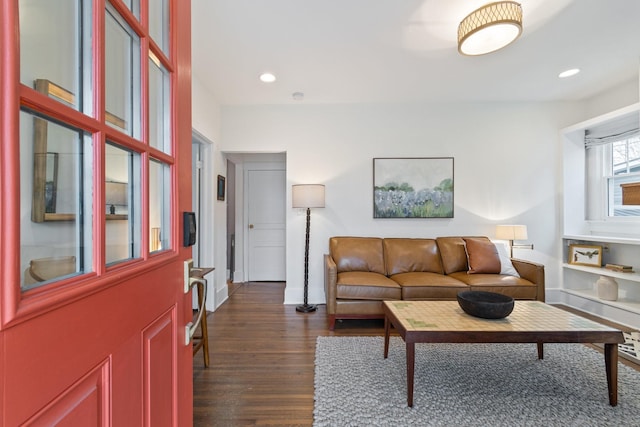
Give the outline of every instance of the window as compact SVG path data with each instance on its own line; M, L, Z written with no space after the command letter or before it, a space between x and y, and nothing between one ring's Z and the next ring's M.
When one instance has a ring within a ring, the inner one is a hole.
M640 182L640 136L636 136L630 138L612 142L606 151L611 152L606 157L609 162L609 175L607 176L608 202L608 215L613 217L640 216L640 205L635 205L623 204L622 189L621 184L635 183Z
M640 132L638 128L638 115L623 118L613 123L606 123L592 129L587 129L585 133L586 163L585 162L586 178L587 220L605 220L620 219L624 217L640 218L640 205L633 205L623 201L623 184L640 183Z

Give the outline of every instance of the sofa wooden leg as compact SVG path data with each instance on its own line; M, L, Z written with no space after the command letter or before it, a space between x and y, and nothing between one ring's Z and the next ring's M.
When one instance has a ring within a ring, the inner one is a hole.
M335 327L335 323L336 317L335 315L330 315L329 318L329 330L333 331Z

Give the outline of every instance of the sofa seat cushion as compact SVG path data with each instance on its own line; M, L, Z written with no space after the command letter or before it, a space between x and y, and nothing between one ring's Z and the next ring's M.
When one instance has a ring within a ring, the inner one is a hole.
M426 272L411 272L392 275L391 279L400 284L402 288L402 300L432 299L455 299L459 291L470 290L468 285L452 277L434 273Z
M377 273L352 271L353 272L346 272L338 273L336 287L336 299L342 299L384 300L401 299L401 289L399 284L383 275Z
M475 290L499 293L513 297L515 299L537 299L537 285L523 278L508 275L490 274L468 274L465 272L453 273L449 276L467 284L471 290Z

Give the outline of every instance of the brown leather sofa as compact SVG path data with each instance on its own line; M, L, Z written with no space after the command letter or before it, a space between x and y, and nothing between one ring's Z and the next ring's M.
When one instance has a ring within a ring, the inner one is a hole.
M543 265L523 260L511 259L511 264L516 272L502 274L500 262L495 266L496 248L487 237L440 237L433 239L354 237L331 237L329 243L329 254L324 255L325 273L325 289L327 310L330 320L330 330L334 329L335 319L383 318L382 300L447 300L456 299L457 293L464 290L480 290L500 293L511 296L515 299L545 301L545 281ZM502 264L509 264L503 256Z

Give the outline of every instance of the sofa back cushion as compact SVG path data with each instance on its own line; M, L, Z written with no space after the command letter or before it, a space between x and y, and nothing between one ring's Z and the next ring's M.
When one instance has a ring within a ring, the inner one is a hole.
M386 275L383 255L383 241L381 238L359 237L330 237L329 248L330 254L336 264L338 273L354 271L375 272L381 274Z
M384 254L387 274L390 276L397 274L411 272L429 272L443 274L443 269L440 254L435 239L390 238L384 238Z
M468 265L464 239L461 237L437 237L436 241L441 255L444 272L445 274L449 274L461 271L468 271Z

